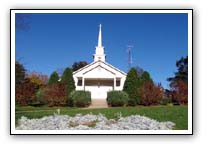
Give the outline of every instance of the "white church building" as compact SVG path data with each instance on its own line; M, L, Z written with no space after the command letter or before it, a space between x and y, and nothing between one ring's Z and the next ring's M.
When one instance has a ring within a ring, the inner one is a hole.
M93 58L94 58L93 62L78 70L74 72L73 73L73 77L75 82L76 90L81 90L90 91L91 93L91 98L94 99L106 99L107 97L107 92L113 90L122 90L126 77L126 73L111 65L106 62L106 55L104 52L104 48L102 45L102 28L101 23L99 27L98 44L95 49L95 54L93 54Z

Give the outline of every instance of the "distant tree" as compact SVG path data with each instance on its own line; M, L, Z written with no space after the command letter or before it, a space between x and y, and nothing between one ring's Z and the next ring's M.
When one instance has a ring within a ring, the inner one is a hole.
M48 83L48 85L52 85L53 84L58 83L59 77L57 73L58 72L53 72L50 77Z
M15 91L15 100L17 105L24 106L30 105L35 99L35 94L37 90L36 85L34 83L30 82L30 80L29 79L25 79L23 82L17 85L16 84Z
M89 64L85 61L80 61L78 62L74 62L74 64L72 66L73 71L76 71L81 68Z
M141 95L141 103L146 106L152 105L156 105L159 104L164 92L162 87L159 83L158 85L152 84L154 83L150 81L146 81L142 83L138 91L139 95L140 97Z
M15 62L15 81L16 85L22 83L24 80L25 79L25 75L26 71L24 67L20 62L16 61Z
M171 83L170 86L172 94L172 100L174 103L183 104L187 104L188 102L188 85L185 81L181 80L178 80L178 81Z
M139 86L139 78L137 72L135 68L131 68L128 73L124 84L123 91L124 91L128 94L129 98L129 100L135 101L133 103L137 104L141 103L140 102L138 95L138 91L137 93Z
M28 78L31 82L35 84L39 87L46 85L48 80L48 76L46 75L44 75L35 71L31 72L30 72L26 74L26 78Z
M172 94L172 101L175 103L183 104L187 104L188 102L188 56L184 57L186 58L183 57L179 60L176 63L176 65L178 70L179 71L175 72L175 76L167 79L170 83L170 87Z
M66 84L67 88L67 91L68 95L71 91L75 90L75 82L74 82L72 69L68 68L67 67L63 73L62 77L61 78L61 82L65 84Z
M188 56L184 57L186 58L183 57L179 60L176 62L176 65L178 70L179 71L175 72L175 77L168 78L167 80L172 83L176 82L177 81L181 80L187 83L188 81Z

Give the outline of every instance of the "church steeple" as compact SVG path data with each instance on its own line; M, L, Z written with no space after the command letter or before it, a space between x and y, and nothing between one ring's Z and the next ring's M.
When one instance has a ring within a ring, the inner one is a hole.
M100 23L99 28L98 42L98 46L96 46L94 57L94 61L96 61L100 60L105 62L106 55L104 53L104 47L102 45L102 26Z
M102 25L100 23L99 27L99 31L98 40L98 47L102 47L102 34L101 29Z

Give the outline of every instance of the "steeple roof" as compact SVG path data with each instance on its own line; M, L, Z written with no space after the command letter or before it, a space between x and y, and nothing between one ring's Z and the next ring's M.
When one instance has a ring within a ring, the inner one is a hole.
M96 61L100 60L105 62L106 56L104 53L104 47L102 45L102 26L100 23L99 28L98 41L98 45L96 46L95 53L93 56L94 56L94 61Z

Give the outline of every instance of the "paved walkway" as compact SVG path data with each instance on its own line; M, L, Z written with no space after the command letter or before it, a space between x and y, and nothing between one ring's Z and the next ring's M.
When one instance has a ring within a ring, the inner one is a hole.
M87 108L108 108L108 106L106 100L107 99L92 99L92 104Z

